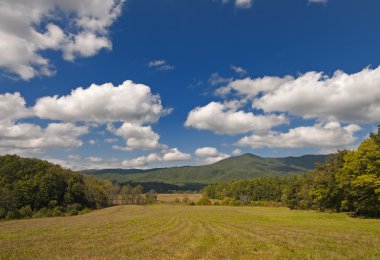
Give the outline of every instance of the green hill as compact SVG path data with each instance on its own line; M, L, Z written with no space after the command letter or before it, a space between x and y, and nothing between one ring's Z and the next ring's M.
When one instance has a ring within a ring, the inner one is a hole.
M81 172L83 173L95 175L100 178L121 182L150 182L167 183L180 185L192 183L206 184L233 180L248 179L258 177L270 177L281 176L304 173L313 169L316 163L321 163L325 161L326 155L306 155L298 157L272 158L265 158L250 154L245 154L240 156L225 159L211 165L178 167L146 170L131 170L119 169L97 170L86 170Z

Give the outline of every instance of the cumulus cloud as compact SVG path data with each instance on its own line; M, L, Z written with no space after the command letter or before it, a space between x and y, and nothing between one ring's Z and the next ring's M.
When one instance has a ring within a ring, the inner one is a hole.
M13 94L9 93L1 94L0 97L0 123L6 121L4 122L8 122L16 119L28 117L33 115L33 112L26 108L26 104L25 99L20 95L21 94L17 92Z
M127 140L126 143L127 146L125 148L121 148L118 146L114 146L115 149L129 151L136 149L149 150L160 149L164 147L159 142L160 136L152 130L151 126L141 126L136 124L128 123L123 123L118 129L114 129L111 127L108 129L116 135L120 136Z
M240 79L232 81L226 86L220 88L215 91L215 94L219 96L224 96L232 93L241 96L249 98L253 98L257 95L261 93L267 93L276 89L284 83L289 81L294 78L290 76L280 77L269 77L268 76L254 79L248 77L243 79Z
M167 60L153 60L148 63L148 67L154 68L161 71L169 71L174 70L174 66L170 65L165 61Z
M237 156L241 154L243 152L239 149L234 149L236 150L232 151L232 154L235 156Z
M78 138L88 132L88 128L84 126L76 126L71 123L50 123L45 129L35 124L17 123L10 123L6 124L2 123L0 126L0 147L6 154L13 150L24 150L24 155L26 151L35 152L42 152L47 149L58 148L73 148L81 146L84 143Z
M164 150L164 155L162 156L162 160L166 162L173 161L186 161L191 159L191 155L189 154L180 152L177 148L171 148L173 149L169 149L165 151Z
M141 84L136 84L131 81L124 81L120 86L115 86L110 83L99 85L93 84L89 87L85 89L80 87L72 91L70 95L59 97L60 96L46 97L38 99L33 109L36 115L42 118L47 119L69 121L83 121L104 123L118 121L135 123L140 124L150 122L155 122L162 116L170 112L170 109L164 109L161 104L161 98L157 95L153 95L149 87Z
M200 148L196 149L195 154L196 156L200 157L204 157L217 156L218 154L218 150L216 148L212 147L202 147L204 148Z
M324 121L334 121L352 123L375 123L380 121L380 65L377 69L366 68L357 73L351 74L347 74L341 71L337 71L330 77L318 72L309 72L294 79L288 80L280 84L254 101L254 107L262 109L267 112L285 112L305 118L317 118Z
M109 28L120 15L124 0L105 0L101 1L85 0L77 1L55 0L36 0L32 1L16 0L2 0L0 4L0 66L7 71L16 75L25 80L38 76L52 76L55 72L53 66L43 54L44 51L51 50L62 51L64 59L71 61L78 57L86 57L94 55L102 49L111 49L112 45L108 33Z
M11 151L18 149L30 149L41 150L51 148L66 148L82 146L82 142L79 137L88 132L89 128L98 127L103 124L107 124L107 129L116 136L123 137L126 141L126 147L112 146L116 149L127 151L138 149L142 150L169 149L167 146L159 143L159 135L152 130L151 126L144 125L157 121L163 115L171 111L162 107L160 97L151 93L150 88L144 85L136 84L130 81L126 81L118 87L109 83L101 85L91 85L88 89L78 88L72 91L70 95L60 97L56 96L39 98L33 108L28 108L24 99L19 93L12 94L8 93L0 95L0 149ZM58 121L63 123L51 123L45 128L35 124L17 122L28 117ZM170 150L170 154L166 155L165 160L182 155L176 150ZM92 139L87 142L93 146L99 141ZM118 122L122 123L116 130L113 125ZM106 142L113 143L115 139L107 138ZM86 126L76 126L84 122Z
M165 162L180 161L186 161L191 159L191 155L189 154L184 153L180 152L177 148L171 148L173 149L169 149L161 151L161 154L157 153L152 153L148 155L144 156L142 156L132 159L128 160L124 160L122 163L123 167L128 168L146 168L151 165L154 164Z
M200 162L200 164L212 164L224 159L225 159L231 156L230 155L222 153L219 152L216 148L212 147L203 147L195 150L195 155L201 159Z
M352 146L357 139L353 134L361 129L358 125L352 124L344 126L336 122L331 122L324 124L319 124L312 126L294 128L285 133L276 132L272 132L262 135L252 135L241 138L236 144L240 146L246 146L254 148L267 147L297 148L304 147L318 147L322 149L330 148L339 149Z
M27 154L33 152L41 152L46 149L57 148L68 148L79 147L84 143L78 138L87 133L89 129L85 126L77 126L71 123L50 123L44 128L38 125L30 123L19 123L18 120L34 116L33 111L26 107L26 103L23 97L18 93L11 94L7 93L0 95L0 153L9 153L14 152L20 154Z
M118 168L121 168L122 166L121 162L115 158L111 159L107 159L99 157L94 156L84 157L84 158L78 155L68 155L66 160L62 158L60 159L49 157L42 157L42 159L58 164L64 167L79 171L79 170L92 169Z
M283 115L255 115L251 112L237 111L230 109L225 105L218 102L212 102L203 107L197 107L190 112L185 123L185 126L203 130L209 130L219 134L232 134L245 133L251 131L264 131L272 128L272 127L287 123L287 118Z

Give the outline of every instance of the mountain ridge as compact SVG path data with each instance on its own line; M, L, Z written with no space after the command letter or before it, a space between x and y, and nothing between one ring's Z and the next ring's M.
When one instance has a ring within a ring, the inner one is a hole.
M182 184L197 183L206 184L218 182L224 182L234 180L249 179L259 177L279 177L305 173L315 168L315 163L323 163L326 159L328 155L313 155L309 154L296 157L292 156L276 158L270 158L262 157L249 153L238 156L230 157L209 165L195 166L188 166L165 168L141 169L116 169L84 170L80 173L93 175L97 177L114 181L121 183L126 182L137 182L141 183L148 182L157 182L173 184Z

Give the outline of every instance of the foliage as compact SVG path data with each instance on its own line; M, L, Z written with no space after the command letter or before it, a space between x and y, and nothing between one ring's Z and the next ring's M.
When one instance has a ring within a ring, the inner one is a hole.
M205 196L203 196L197 203L197 205L211 205L211 202L209 198Z
M65 214L70 215L76 215L87 211L91 209L98 209L118 204L140 204L148 202L150 203L155 200L154 191L150 192L145 198L141 186L122 186L116 185L109 181L100 180L90 176L84 176L62 167L48 162L36 159L24 158L14 155L0 156L0 219L5 218L9 219L18 218L41 217L61 216Z
M262 178L209 185L203 189L203 193L211 198L222 200L222 205L234 205L238 204L247 205L256 205L258 201L265 201L282 202L291 209L312 209L322 211L347 212L353 212L357 215L371 216L380 217L380 128L378 134L371 134L369 138L363 141L356 151L341 151L334 155L330 155L326 163L319 165L317 169L305 175L282 178Z

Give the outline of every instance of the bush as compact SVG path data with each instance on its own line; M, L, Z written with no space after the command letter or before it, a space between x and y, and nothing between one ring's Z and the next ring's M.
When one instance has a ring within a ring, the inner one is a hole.
M90 213L92 210L88 208L85 208L78 213L80 215L81 215Z
M5 217L7 219L15 219L19 217L19 213L16 211L8 211Z
M78 203L75 203L67 205L66 211L69 216L78 215L78 214L82 209L82 205Z
M19 209L18 211L20 218L29 218L33 216L33 211L30 205L26 205L28 206L25 206Z
M62 216L64 215L63 212L62 208L58 207L54 207L51 211L52 216L55 217Z
M39 210L34 212L33 214L33 218L51 217L53 216L52 211L47 208L44 207Z
M198 201L197 205L211 205L211 202L209 198L207 197L203 197Z

